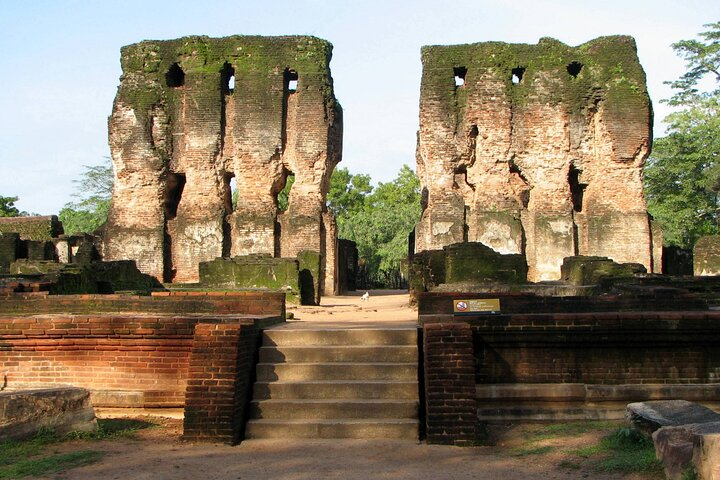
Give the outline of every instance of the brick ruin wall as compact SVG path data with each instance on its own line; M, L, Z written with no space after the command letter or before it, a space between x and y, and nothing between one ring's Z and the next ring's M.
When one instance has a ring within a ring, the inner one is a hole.
M491 42L465 45L423 47L422 53L423 71L421 90L417 164L423 192L423 214L416 230L416 251L435 250L459 242L481 242L504 254L526 254L530 281L559 280L562 258L574 255L607 256L618 262L641 262L649 272L660 270L658 241L659 231L652 232L642 188L642 168L650 149L652 112L643 70L638 61L634 39L623 36L599 38L574 48L545 37L536 45Z
M472 441L478 421L622 419L628 402L683 398L718 408L720 356L715 346L720 339L719 312L622 312L515 314L496 316L427 318L424 327L425 388L428 442L464 444Z
M103 255L106 260L134 259L141 271L164 281L193 282L198 280L197 264L217 258L259 253L291 258L304 249L324 253L325 244L334 244L322 222L330 176L342 154L342 110L334 96L329 64L332 48L328 42L312 37L272 37L236 36L223 38L189 37L167 41L145 41L122 48L121 57L123 73L109 121L109 139L115 175L114 191L104 238ZM278 212L277 197L290 174L295 177L286 212ZM236 183L237 205L233 207L231 187Z
M284 319L285 299L282 293L256 292L207 293L195 292L171 294L167 292L153 297L135 297L112 295L69 295L65 296L13 295L0 298L0 373L8 388L69 384L91 389L94 406L137 407L186 407L186 395L193 399L188 408L213 410L211 396L205 401L192 396L198 387L224 391L223 395L236 395L235 388L247 388L255 354L258 330ZM217 330L232 332L227 344L220 350L207 343L207 337ZM243 359L243 371L219 371L222 362L235 358ZM207 358L212 358L215 363L209 366Z

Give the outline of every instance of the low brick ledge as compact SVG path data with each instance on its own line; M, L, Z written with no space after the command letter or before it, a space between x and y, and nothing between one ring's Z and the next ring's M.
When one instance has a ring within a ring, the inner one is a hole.
M698 384L635 384L609 385L576 383L572 384L476 384L476 400L486 403L517 401L552 402L628 402L652 400L675 399L679 398L691 401L703 401L716 402L720 401L720 383Z

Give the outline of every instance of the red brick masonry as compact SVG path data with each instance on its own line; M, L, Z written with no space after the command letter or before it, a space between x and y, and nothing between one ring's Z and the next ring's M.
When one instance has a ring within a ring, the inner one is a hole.
M423 334L426 414L426 435L428 443L463 445L475 441L477 418L475 399L475 386L472 330L467 323L439 323L425 325Z
M284 316L284 294L253 293L244 295L157 297L128 297L100 295L29 297L13 296L0 298L0 372L9 388L53 384L70 384L92 390L94 406L151 407L186 407L186 438L232 442L239 440L250 377L253 369L258 332L267 325L282 321ZM108 310L115 313L54 313L63 310L73 312ZM45 310L53 313L32 314ZM202 313L172 313L177 311ZM144 310L152 313L134 313Z

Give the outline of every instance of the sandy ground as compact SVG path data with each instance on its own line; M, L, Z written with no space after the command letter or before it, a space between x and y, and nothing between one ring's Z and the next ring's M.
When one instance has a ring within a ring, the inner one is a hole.
M408 303L409 297L406 291L400 290L369 290L369 300L363 301L362 296L366 291L359 291L350 295L333 297L323 297L320 306L289 306L287 310L294 318L288 320L286 324L278 328L298 328L320 326L331 328L360 328L376 326L380 325L386 327L415 325L417 321L417 310L410 308Z
M111 439L97 442L77 441L61 444L60 450L102 450L107 454L97 463L44 478L80 480L151 479L268 479L289 480L312 479L434 479L578 479L587 478L604 480L651 478L635 475L599 474L584 467L569 469L560 465L568 456L567 450L596 443L602 433L594 432L561 441L554 451L543 455L520 455L512 449L525 440L522 427L501 429L496 446L472 447L463 448L425 444L412 441L346 440L248 440L237 446L186 443L179 440L183 424L175 411L175 418L153 419L162 422L161 426L139 431L134 439ZM303 328L321 325L328 328L358 328L378 326L410 326L416 323L417 312L408 307L407 292L371 292L367 302L361 300L362 291L350 296L324 298L320 307L290 307L295 318L276 328ZM112 415L112 411L104 411L103 415Z

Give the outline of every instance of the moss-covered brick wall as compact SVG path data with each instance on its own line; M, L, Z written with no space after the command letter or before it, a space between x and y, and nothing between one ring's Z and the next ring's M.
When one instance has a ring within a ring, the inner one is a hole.
M63 227L57 216L6 217L0 218L0 233L19 233L21 240L48 241L62 234L63 232Z
M135 259L142 271L166 282L195 282L199 279L198 265L216 258L260 254L294 258L300 250L309 249L323 253L324 246L334 244L321 225L330 174L341 158L342 110L334 95L329 63L332 51L330 42L310 36L263 37L259 36L234 36L219 38L192 36L171 40L145 41L121 48L121 61L123 73L109 122L109 139L115 171L115 187L104 240L104 256L108 259ZM291 174L296 182L290 193L288 210L279 215L276 198ZM233 205L231 185L235 185L237 203Z
M416 231L416 251L435 250L457 242L480 242L503 254L527 254L529 280L558 280L562 258L575 254L607 256L618 262L641 262L650 272L660 259L653 257L653 243L642 186L642 166L650 150L652 111L644 73L637 56L635 41L629 36L607 36L573 47L551 38L541 38L537 44L512 44L497 42L423 47L419 129L417 155L418 173L428 202Z

